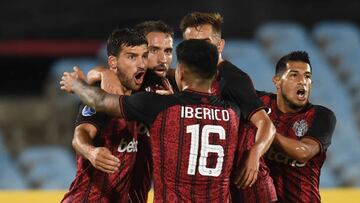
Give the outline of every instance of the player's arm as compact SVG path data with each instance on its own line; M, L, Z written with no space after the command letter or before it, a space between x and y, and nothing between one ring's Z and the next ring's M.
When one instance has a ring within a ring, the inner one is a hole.
M251 116L250 121L257 127L257 131L255 137L255 142L249 151L247 158L246 158L244 166L240 171L238 175L235 179L235 183L238 187L245 188L252 185L256 182L258 173L259 165L259 160L262 155L266 153L270 146L274 138L275 128L270 119L266 113L265 110L261 109L256 112Z
M235 184L239 187L245 188L255 183L259 167L259 159L269 148L274 138L276 130L275 127L265 111L262 103L258 97L249 76L241 71L237 70L235 71L221 72L230 85L225 86L224 91L240 108L244 117L257 127L257 131L255 137L255 143L251 148L245 161L244 167L240 171L238 175L235 179Z
M96 66L88 72L87 77L87 82L89 85L93 85L99 82L100 82L101 89L102 89L107 92L112 94L116 94L123 95L124 93L122 89L122 85L116 74L112 71L111 70L101 66Z
M119 100L119 96L115 95L109 94L99 88L90 86L83 81L78 78L78 72L81 71L79 68L74 68L74 72L70 73L64 72L63 76L60 82L61 90L63 90L70 93L73 92L78 95L83 102L88 105L95 109L99 112L103 112L110 115L118 117L123 117L120 108Z
M73 147L77 153L86 159L88 159L95 168L104 172L109 173L113 173L117 171L119 166L120 166L120 162L118 158L112 155L108 149L104 147L95 147L92 142L97 134L97 128L93 125L89 123L82 123L75 128L74 135L72 142Z
M327 149L331 142L332 135L335 128L336 122L336 118L333 112L325 107L319 106L315 106L315 111L313 120L311 126L307 132L304 137L299 140L291 139L280 134L276 133L274 144L281 148L286 153L291 157L300 162L305 163L311 159L315 156L320 152Z
M296 140L294 139L288 138L278 133L277 132L274 140L274 144L279 147L288 155L301 163L305 163L311 159L320 152L321 148L319 142L318 142L313 139L309 138L304 138L300 140Z

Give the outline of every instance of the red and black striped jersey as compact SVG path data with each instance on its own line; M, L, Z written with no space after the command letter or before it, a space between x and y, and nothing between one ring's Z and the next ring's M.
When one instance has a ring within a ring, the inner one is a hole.
M62 202L118 202L124 203L129 201L129 192L133 175L133 170L137 152L139 150L138 143L137 125L133 122L129 122L124 120L108 116L104 114L95 112L95 110L87 106L81 105L76 121L76 126L85 123L89 123L93 125L97 128L97 134L93 141L95 147L105 147L109 149L113 155L118 157L120 161L120 166L119 171L113 174L109 174L96 169L92 165L89 160L77 155L77 169L76 176L70 187L69 192L65 194L64 198Z
M122 114L128 120L137 120L142 122L149 126L150 132L154 173L155 197L153 202L230 202L230 193L229 189L230 179L230 174L236 149L238 144L239 113L238 108L226 102L220 101L217 97L207 94L195 92L188 90L168 96L164 96L151 93L138 93L131 96L121 96L119 101Z
M261 101L257 95L250 77L240 69L228 61L223 61L219 66L217 78L214 82L212 88L213 91L222 98L235 103L240 109L244 122L239 133L239 139L238 152L235 159L234 168L232 176L232 179L234 179L238 170L243 166L247 156L247 153L253 145L255 141L256 127L251 124L249 120L254 113L261 109L265 108ZM272 179L269 174L269 170L265 163L263 156L259 163L259 171L257 180L253 186L244 190L242 189L238 189L231 180L231 195L234 202L260 203L264 202L265 203L277 201L274 185Z
M292 158L279 148L272 145L266 155L266 160L270 170L270 174L274 181L275 186L279 202L320 202L319 185L319 181L321 168L325 160L327 148L329 147L336 122L336 118L333 112L327 108L319 105L314 105L309 102L304 109L297 113L282 113L277 107L276 96L275 94L260 92L261 99L265 105L269 107L271 111L269 115L271 119L276 127L278 133L291 139L300 140L303 138L310 138L320 143L321 151L306 163L301 163Z

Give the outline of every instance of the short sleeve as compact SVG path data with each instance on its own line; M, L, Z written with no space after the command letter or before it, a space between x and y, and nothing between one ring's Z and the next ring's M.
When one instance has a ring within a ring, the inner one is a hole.
M256 112L261 109L265 108L261 101L257 95L252 82L250 78L246 73L235 67L230 68L226 67L220 68L220 77L222 77L221 94L222 98L229 100L237 104L239 107L243 117L247 120L250 120L251 116Z
M97 129L98 131L102 131L101 130L107 121L109 117L105 114L96 112L95 109L88 106L82 103L79 106L79 110L76 118L75 125L76 126L77 126L84 123L88 123L94 125Z
M335 128L336 122L336 117L334 113L331 110L321 106L315 106L315 111L313 121L309 130L308 131L307 135L314 138L319 141L322 146L322 149L325 150L330 146L333 133Z
M119 100L121 113L126 120L131 121L138 121L142 122L148 126L152 124L156 117L161 111L167 107L166 102L171 96L165 96L159 95L155 93L149 92L139 92L129 96L120 96Z

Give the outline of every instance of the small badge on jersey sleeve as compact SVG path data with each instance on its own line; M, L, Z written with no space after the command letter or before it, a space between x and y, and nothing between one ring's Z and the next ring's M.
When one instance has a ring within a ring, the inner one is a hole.
M85 105L82 111L82 115L86 117L88 117L94 115L96 113L95 109L92 108L86 105L86 107Z
M299 121L296 121L293 126L293 130L294 130L296 136L301 137L305 135L305 134L308 130L308 126L307 122L303 119Z

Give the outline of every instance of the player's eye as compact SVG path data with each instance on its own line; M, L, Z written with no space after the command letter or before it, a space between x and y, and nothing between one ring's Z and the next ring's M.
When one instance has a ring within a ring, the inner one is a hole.
M150 48L150 53L155 54L158 52L158 49L152 48L151 50Z
M128 54L128 59L133 60L137 57L136 56L132 54L130 54L129 56Z
M172 49L166 49L165 52L167 55L171 55L172 53Z

